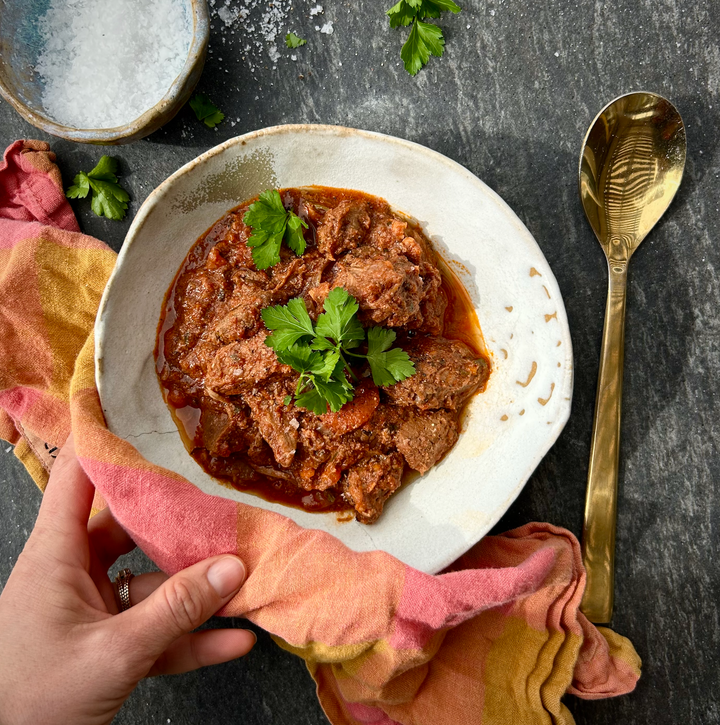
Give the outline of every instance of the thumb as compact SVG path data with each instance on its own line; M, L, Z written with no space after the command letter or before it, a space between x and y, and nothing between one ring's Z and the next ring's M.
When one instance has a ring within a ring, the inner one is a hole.
M128 641L134 642L136 654L155 660L179 637L192 631L205 622L232 598L240 588L246 577L246 569L239 557L225 555L207 559L179 572L167 580L148 597L125 612L113 618Z

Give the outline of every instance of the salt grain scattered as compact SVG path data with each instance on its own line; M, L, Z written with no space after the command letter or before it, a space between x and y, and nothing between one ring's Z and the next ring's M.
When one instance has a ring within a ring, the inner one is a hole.
M188 13L188 2L182 0L50 0L47 10L37 21L38 32L43 44L35 68L45 85L42 100L46 111L57 122L77 128L110 128L130 123L162 99L185 64L192 39L192 21Z
M220 19L225 25L227 27L231 26L238 17L240 12L236 9L230 9L227 5L218 10L217 14Z
M324 24L320 30L321 33L327 34L329 35L333 33L334 31L332 22L329 22Z
M211 19L218 18L231 35L240 29L247 40L244 46L245 55L242 57L251 73L267 63L268 56L275 67L282 54L278 48L278 38L285 36L288 15L292 7L293 0L274 0L270 3L265 0L224 0L224 7L215 8L216 3L211 0L210 5ZM222 35L222 41L226 42L226 37Z
M318 4L319 5L317 5L310 9L310 15L311 17L323 12L323 6Z

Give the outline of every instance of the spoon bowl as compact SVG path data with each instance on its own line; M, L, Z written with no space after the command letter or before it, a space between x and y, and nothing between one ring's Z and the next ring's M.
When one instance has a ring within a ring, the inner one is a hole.
M580 196L587 218L608 258L627 260L665 212L679 187L685 165L686 141L684 125L677 109L666 99L654 93L638 92L621 96L606 106L593 121L584 140L579 169Z
M624 328L628 263L635 250L665 212L676 193L683 175L686 153L685 129L679 112L668 100L654 93L636 92L619 97L603 108L590 126L584 141L580 158L579 181L581 201L589 222L607 258L609 282L589 465L582 547L587 582L581 608L591 622L608 623L612 617L614 590L614 561L624 345Z

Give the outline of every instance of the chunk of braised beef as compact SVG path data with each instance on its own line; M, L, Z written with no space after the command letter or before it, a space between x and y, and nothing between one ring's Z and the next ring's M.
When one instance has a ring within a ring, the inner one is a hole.
M448 302L446 295L442 287L442 276L435 266L427 262L420 262L420 274L424 284L425 292L421 302L421 311L422 323L417 327L418 331L434 335L441 335L444 327L444 317Z
M309 287L318 282L325 266L329 263L326 257L315 249L307 249L300 258L286 248L282 246L281 261L271 268L272 278L269 286L276 295L278 301L283 301L299 295Z
M270 284L270 278L266 273L245 267L238 267L231 272L228 284L229 290L215 309L213 318L205 321L208 333L215 336L220 345L252 336L262 328L260 311L274 300L272 291L267 289Z
M267 382L261 387L255 387L241 394L243 401L249 408L263 438L271 448L277 464L286 469L293 463L298 441L298 430L300 426L297 408L293 405L286 405L284 401L287 396L292 394L294 386L293 382L287 378Z
M382 389L393 404L407 406L415 406L422 410L445 408L457 411L470 396L486 382L489 372L486 360L477 357L464 342L438 337L418 337L404 347L414 363L416 371L414 375L394 385Z
M323 282L309 289L305 297L306 306L311 317L315 320L322 313L325 301L331 289L329 282Z
M303 256L294 260L287 264L288 272L281 267L273 277L274 283L281 274L284 279L275 289L276 304L285 304L289 299L299 296L303 298L311 318L315 320L322 310L322 300L318 307L313 298L313 292L321 282L324 271L331 262L327 257L316 250L307 250Z
M397 449L404 457L409 466L423 474L435 465L454 445L458 438L458 428L457 417L454 413L444 409L425 411L414 411L408 415L400 426L395 439Z
M196 445L200 445L208 450L213 456L226 457L234 453L247 450L257 444L257 438L260 434L259 429L245 407L237 402L228 401L223 403L210 399L205 399L201 411L199 427L201 441L196 440Z
M193 452L193 457L210 475L229 480L240 489L258 482L262 479L254 470L242 454L236 453L226 457L214 455L206 449L196 448Z
M328 431L322 420L323 416L317 416L305 411L301 417L298 451L294 465L298 465L300 469L298 474L304 488L324 490L337 484L343 472L368 455L368 442L357 435L358 430L350 431L339 435Z
M367 423L357 430L353 431L351 435L370 449L384 452L388 452L395 449L396 445L395 441L398 432L408 412L406 408L380 402Z
M377 520L382 512L386 500L400 487L404 464L403 456L396 452L388 455L379 453L364 459L350 469L342 482L343 495L350 504L355 508L357 521L366 524L370 524Z
M177 322L166 331L164 338L164 347L166 358L176 361L181 359L192 350L201 336L207 316L218 302L218 294L226 294L223 277L202 270L188 280L181 293L177 295L179 300L177 312Z
M242 435L242 425L245 421L245 416L230 417L221 403L207 404L201 411L200 420L201 439L196 441L196 445L205 448L212 454L227 457L232 451L232 443L239 437L241 443L245 441Z
M252 248L247 245L247 240L250 236L252 232L250 228L243 223L244 213L233 213L231 229L227 237L229 244L229 253L227 256L229 262L234 266L239 265L250 268L255 268L252 256Z
M335 207L327 211L317 229L317 242L319 250L333 259L338 257L342 253L358 247L363 241L370 227L371 219L369 206L365 201L343 200Z
M403 256L394 255L385 250L380 250L365 246L345 254L334 266L331 287L342 287L355 297L360 307L359 319L366 324L380 324L391 327L409 326L415 328L422 323L420 304L425 292L424 286L419 267Z
M267 291L244 288L242 292L234 295L234 301L238 303L209 328L216 337L219 344L226 344L256 335L262 328L261 310L271 304L273 300L272 294Z
M417 238L408 233L408 223L387 214L375 216L371 229L368 234L366 242L368 246L393 252L399 255L403 255L416 264L427 259L427 251Z
M278 376L288 376L295 377L295 373L287 366L280 363L274 351L265 344L266 333L262 332L250 338L231 343L220 348L213 356L206 371L205 388L222 396L238 395L249 391L262 382Z
M318 472L319 474L315 484L320 488L336 485L340 479L343 472L349 469L368 455L368 445L351 434L346 434L329 445L330 456Z

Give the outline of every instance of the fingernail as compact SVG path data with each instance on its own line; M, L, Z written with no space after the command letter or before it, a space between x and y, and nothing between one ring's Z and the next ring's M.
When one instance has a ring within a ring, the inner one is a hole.
M226 597L239 589L245 579L246 573L245 567L242 561L235 557L228 556L214 563L209 569L207 573L207 579L213 588L221 598Z

